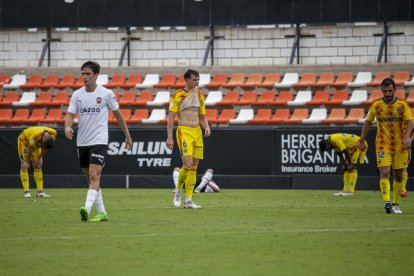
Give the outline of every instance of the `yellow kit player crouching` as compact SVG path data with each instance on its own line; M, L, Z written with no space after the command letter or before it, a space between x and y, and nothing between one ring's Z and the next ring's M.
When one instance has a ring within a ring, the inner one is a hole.
M330 135L326 140L321 140L319 143L319 147L321 151L326 151L334 149L341 159L343 164L343 173L344 171L343 179L344 185L343 190L338 193L333 194L339 196L352 196L355 192L355 188L358 176L357 166L358 160L361 165L364 161L368 145L365 141L366 148L363 151L358 148L360 137L356 135L352 134L339 133L335 133Z
M31 197L29 186L29 176L28 171L31 162L34 169L34 177L37 189L36 197L50 197L43 190L43 176L42 169L43 161L42 157L46 154L47 150L53 147L57 134L56 130L46 127L29 127L20 134L17 141L18 145L18 152L21 163L20 176L24 192L24 197L28 198Z

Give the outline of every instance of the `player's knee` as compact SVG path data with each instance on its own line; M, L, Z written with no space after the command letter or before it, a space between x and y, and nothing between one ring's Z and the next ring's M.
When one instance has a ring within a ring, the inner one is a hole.
M90 171L89 174L89 178L91 182L92 182L96 181L100 179L100 173L97 171Z
M394 176L396 181L398 182L402 182L403 180L403 175L402 174L398 174Z

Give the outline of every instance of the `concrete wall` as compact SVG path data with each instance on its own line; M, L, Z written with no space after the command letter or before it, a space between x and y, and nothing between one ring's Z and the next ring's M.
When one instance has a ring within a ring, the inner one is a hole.
M313 26L305 26L301 28L301 34L305 36L300 40L300 63L306 65L333 65L337 64L348 65L372 64L376 62L383 30L382 25L372 26L356 26L352 24L345 25ZM294 28L250 29L243 27L238 28L216 27L216 35L225 37L215 41L214 64L220 66L275 66L288 64L293 42ZM139 29L132 31L132 36L141 40L131 41L131 67L192 67L201 66L209 34L209 29L194 29L180 30L172 29L164 31L158 30L147 31ZM105 67L117 67L125 35L125 30L114 31L99 30L52 32L52 38L61 40L51 44L51 67L78 67L84 60L95 60ZM21 67L32 68L37 67L46 35L45 29L34 32L11 30L0 30L0 67ZM388 58L389 63L407 64L414 63L414 24L393 23L389 25ZM126 66L126 59L122 65Z

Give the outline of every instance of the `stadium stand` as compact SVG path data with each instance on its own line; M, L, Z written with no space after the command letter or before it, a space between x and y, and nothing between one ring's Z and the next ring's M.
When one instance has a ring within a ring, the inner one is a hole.
M352 72L340 72L338 75L337 79L333 82L335 83L330 84L331 87L337 88L341 88L346 87L349 82L352 82L353 78L353 76Z
M170 85L171 88L177 89L181 89L185 87L186 87L186 83L184 77L184 75L180 75L180 76L176 82Z
M53 98L51 103L48 105L55 106L68 106L69 104L69 95L67 91L59 91L58 93L57 91Z
M40 120L40 123L57 124L63 124L64 122L63 112L61 108L50 108L48 112L46 117L45 118Z
M309 113L308 109L304 108L296 108L298 109L294 109L291 117L289 118L284 120L284 123L289 124L299 124L303 122L303 120L308 118L309 114Z
M411 90L408 95L406 99L406 100L410 105L414 104L414 90Z
M217 103L222 101L223 99L223 95L222 91L210 91L205 99L205 105L208 106L213 106L217 105Z
M285 74L282 81L279 83L275 83L274 87L279 88L289 88L293 86L295 84L299 82L299 74L297 73L285 73Z
M58 85L59 81L59 76L57 74L54 74L50 75L46 75L46 77L44 81L40 84L39 83L38 88L43 89L49 89L54 88Z
M313 88L324 88L330 86L334 83L335 76L334 73L330 72L322 72L319 77L320 78L316 81L317 82L310 85Z
M365 116L365 112L363 108L351 108L347 116L342 120L338 123L347 124L355 124L359 123L360 119L363 119Z
M27 83L20 85L20 88L23 89L33 89L38 88L41 84L43 80L43 76L38 74L34 75L31 75L28 80Z
M315 84L316 82L316 77L317 79L316 73L303 73L303 74L299 82L292 85L295 88L306 88L311 86Z
M29 117L30 116L29 109L26 108L16 109L14 116L5 123L7 123L14 124L12 125L17 125L21 124L26 121Z
M124 89L128 89L135 88L137 84L143 83L142 82L142 75L140 74L130 74L128 78L124 84L120 85L120 88Z
M372 81L372 73L370 72L358 72L356 77L354 81L350 82L348 82L347 86L353 88L357 88L366 86L366 85Z
M349 99L349 94L347 90L335 90L333 93L332 97L326 103L325 101L325 105L342 105L343 102Z
M260 98L256 101L252 103L252 105L257 106L264 106L271 105L275 100L276 96L275 91L263 91L261 94Z
M13 101L14 102L18 102L20 97L20 96L19 92L15 91L8 91L0 103L0 106L12 106Z
M325 108L313 108L309 117L309 118L303 120L302 123L307 124L315 124L319 123L327 118L327 109Z
M220 114L217 120L213 120L212 124L213 123L220 124L229 124L229 121L232 119L236 118L236 111L233 109L223 109Z
M406 99L405 90L401 89L397 90L396 89L395 96L401 99Z
M67 74L63 75L61 80L60 81L55 87L55 88L59 89L72 88L74 86L76 79L74 75L70 75Z
M375 89L371 91L369 96L368 99L362 102L363 105L369 105L374 101L372 100L378 99L383 97L383 94L381 90Z
M9 76L7 75L0 75L0 88L2 88L4 84L9 84L10 80L11 80Z
M396 71L393 78L395 83L396 83L396 86L403 86L405 81L406 82L409 81L410 73L407 71Z
M280 74L278 73L267 73L262 83L257 85L260 88L271 89L275 87L275 84L280 82Z
M161 122L161 121L166 119L166 114L167 116L166 109L153 109L149 117L145 119L142 119L142 123L145 124L156 124Z
M329 91L316 91L314 97L309 101L305 103L306 105L313 106L320 106L325 104L329 99L330 95Z
M120 111L126 121L130 120L132 111L130 110L132 109L120 109ZM112 118L108 120L110 122L108 123L113 125L118 123L114 115L115 114L113 114Z
M176 83L176 75L174 74L164 74L159 82L159 83L153 85L153 88L160 88L167 89L171 87L172 85Z
M360 105L365 101L368 99L368 94L367 90L354 90L351 95L350 99L342 102L343 105Z
M294 100L288 101L287 104L289 106L302 106L306 104L307 102L311 101L312 97L312 92L310 91L298 91Z
M323 124L337 124L341 122L346 116L346 112L345 108L332 108L330 112L328 117L320 122Z
M12 103L12 106L17 106L19 107L24 106L28 106L32 103L35 102L36 98L36 92L24 92L21 97L20 100Z
M148 109L135 109L134 113L127 121L128 124L141 124L143 119L147 119L149 117L149 113Z
M219 106L232 106L238 103L239 101L240 95L238 92L232 91L228 91L224 96L223 100L217 103L216 105Z
M148 101L147 104L147 106L166 106L168 105L170 100L170 96L171 96L169 91L158 91L155 96L155 97L152 101Z
M13 110L11 108L7 108L5 109L0 109L0 123L4 123L3 124L9 121L13 116Z
M6 89L19 89L21 85L24 85L27 81L27 76L24 74L14 74L11 81L9 84L3 84L3 88Z
M33 109L31 113L29 118L25 121L25 123L32 124L37 124L42 121L42 120L46 118L46 108L35 108L37 109Z
M209 123L210 122L216 120L218 117L218 110L216 109L206 109L206 117Z
M404 86L407 87L413 87L414 85L414 74L412 78L410 81L408 81L404 82Z
M153 86L159 83L160 79L159 74L147 74L145 77L143 82L141 83L136 84L136 88L140 89L143 88L153 88Z
M200 73L199 87L201 88L210 83L211 81L211 75L207 73L202 73L201 75Z
M105 86L109 83L109 75L107 74L99 74L96 80L96 84L98 85Z
M268 124L280 124L282 123L290 117L290 113L289 109L276 109L276 110L273 116L270 120L267 121Z
M136 105L136 93L131 91L125 91L120 95L119 104L119 105L123 107L124 106L132 106Z
M74 84L69 87L73 89L78 89L82 87L83 85L84 87L84 81L83 76L79 76L79 77L75 82Z
M240 88L245 89L253 89L257 87L258 85L262 83L263 79L263 77L261 73L250 73L247 78L247 79L244 83L240 84Z
M212 81L208 84L205 84L204 87L208 89L217 89L221 87L223 87L223 85L227 83L228 76L226 75L228 74L217 74L213 75Z
M239 86L245 82L245 75L242 73L233 73L230 78L230 80L226 83L222 85L224 88L233 89Z
M377 72L375 75L374 80L368 83L367 86L372 87L379 87L383 79L388 78L391 76L390 72L387 72L383 71L381 72Z
M237 105L241 105L245 106L247 105L251 105L257 101L257 92L255 91L245 91L242 95L239 101L234 104Z
M240 110L235 119L230 119L229 122L231 124L247 124L250 119L251 121L254 117L254 110L250 108L243 108L245 109L240 109Z
M153 101L154 98L152 92L150 91L144 91L140 92L137 99L136 100L135 105L140 106L146 106L148 102Z
M105 85L106 88L111 89L117 88L120 87L125 84L126 77L125 74L114 74L108 84Z
M269 108L259 108L254 118L248 121L248 124L265 124L271 119L272 115L272 110Z
M291 91L280 91L280 92L277 98L272 104L273 105L279 106L282 105L288 105L286 104L290 101L293 101L294 97L294 93Z

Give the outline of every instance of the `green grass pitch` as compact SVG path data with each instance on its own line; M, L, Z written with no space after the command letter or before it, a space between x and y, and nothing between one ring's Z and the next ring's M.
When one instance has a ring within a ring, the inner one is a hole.
M92 223L80 222L79 209L85 202L86 189L46 189L52 198L24 198L21 189L0 189L0 275L265 275L414 275L414 265L411 259L414 246L414 200L410 197L402 199L400 204L403 214L385 215L380 192L360 191L353 197L335 197L333 191L289 190L225 190L216 194L195 194L194 201L198 204L203 205L203 209L172 208L172 189L103 189L105 205L110 218L108 222Z

